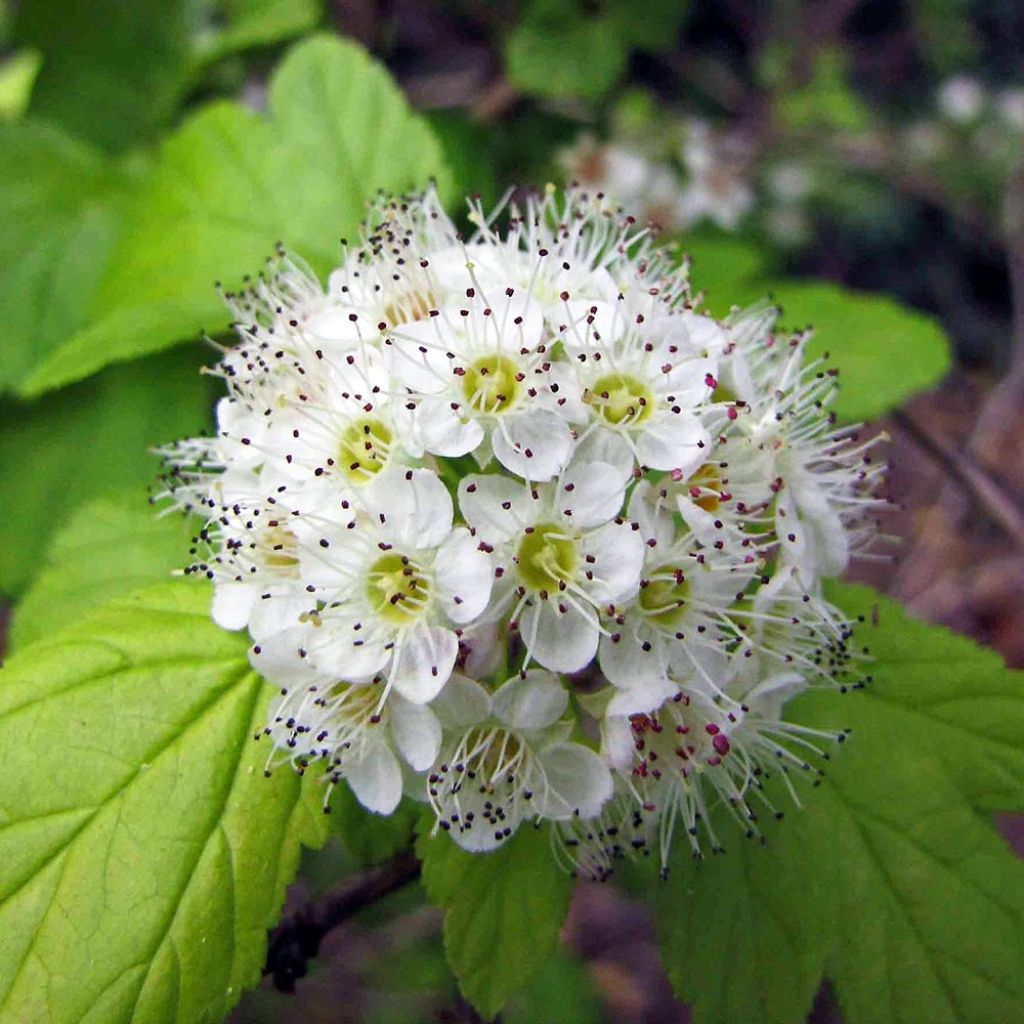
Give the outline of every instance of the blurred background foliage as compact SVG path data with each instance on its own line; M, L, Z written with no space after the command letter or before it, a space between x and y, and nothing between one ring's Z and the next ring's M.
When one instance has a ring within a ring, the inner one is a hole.
M434 179L447 199L472 191L496 203L510 186L572 180L607 191L640 219L651 219L692 258L692 280L714 313L768 295L783 306L786 326L813 326L849 381L839 412L848 420L889 416L895 487L908 509L904 564L872 576L919 613L958 626L1024 664L1019 595L1024 576L1024 422L1024 6L1014 0L562 0L136 0L0 0L0 518L0 596L24 601L9 639L16 645L42 634L126 574L139 581L173 566L183 545L180 523L155 525L143 501L159 470L148 448L209 427L216 388L196 371L215 356L202 337L224 337L228 321L214 282L235 289L281 242L326 271L376 188L402 189ZM444 967L436 914L405 893L381 930L361 918L334 935L297 998L262 989L246 999L236 1020L473 1020ZM565 949L504 1016L505 1021L684 1020L657 965L643 913L608 889L573 906ZM346 851L337 843L308 859L302 884L311 892L383 851ZM815 1010L818 1020L833 1020L826 993ZM941 390L894 408L945 377Z

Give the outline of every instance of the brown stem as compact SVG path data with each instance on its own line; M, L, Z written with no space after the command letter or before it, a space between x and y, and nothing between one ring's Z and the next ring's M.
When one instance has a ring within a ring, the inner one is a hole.
M410 848L401 852L386 862L342 883L325 894L309 901L283 919L270 933L267 957L262 974L273 976L275 988L283 992L294 992L296 981L307 973L308 960L316 956L322 939L333 929L360 911L417 879L420 873L420 864Z
M949 476L959 482L1017 544L1024 548L1024 512L976 461L965 457L919 422L908 411L896 411L892 419L922 448L939 463Z

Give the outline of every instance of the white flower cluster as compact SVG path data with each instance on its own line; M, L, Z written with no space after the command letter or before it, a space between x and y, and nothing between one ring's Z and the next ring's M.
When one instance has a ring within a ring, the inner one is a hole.
M404 795L430 804L439 826L470 851L493 849L525 822L555 822L556 850L598 875L623 847L667 848L678 825L698 851L704 834L718 847L708 814L720 802L754 832L767 770L811 767L805 757L834 738L782 720L784 701L810 685L847 679L849 626L820 591L872 537L881 468L854 431L836 428L827 411L836 376L820 362L804 363L806 337L775 334L775 310L760 307L719 322L690 308L684 272L599 196L549 191L510 208L500 231L471 203L472 237L463 238L432 194L377 203L364 236L322 288L313 274L281 253L264 279L242 295L229 295L240 340L218 364L229 394L218 404L216 437L183 441L165 452L172 501L206 518L190 570L214 582L213 618L224 628L249 630L252 665L281 690L265 730L276 752L301 769L323 761L331 785L344 779L367 809L389 815Z
M558 153L558 159L569 178L592 192L601 191L631 212L666 229L688 229L707 221L727 231L736 231L753 206L755 196L749 182L750 154L737 136L715 130L708 122L692 116L676 127L682 135L676 160L656 159L628 140L601 143L590 133L582 135L573 146Z

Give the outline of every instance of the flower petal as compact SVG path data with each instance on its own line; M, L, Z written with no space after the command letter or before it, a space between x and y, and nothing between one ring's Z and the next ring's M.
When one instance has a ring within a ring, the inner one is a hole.
M255 602L250 615L249 630L253 639L257 641L265 641L286 629L299 624L299 617L310 609L311 600L309 595L301 591L297 593L283 593L265 597L261 594Z
M493 712L506 724L515 729L542 729L552 724L560 718L568 705L568 693L553 673L535 670L526 672L525 677L515 676L506 681L493 696Z
M639 526L641 536L645 543L653 541L655 546L664 549L670 548L675 536L675 526L671 508L664 497L665 491L647 480L641 480L634 489L629 501L628 510L629 518Z
M298 687L323 683L332 678L327 674L319 672L309 659L300 655L308 634L304 627L296 627L278 634L270 641L252 646L249 652L250 664L257 673L274 685L291 691Z
M345 762L343 767L344 773L353 792L361 804L372 812L383 815L389 815L394 811L401 799L403 785L402 772L397 758L385 742L377 742L366 745L364 756Z
M439 548L435 563L434 573L441 603L452 622L461 624L470 622L483 612L489 602L494 576L494 568L488 554L479 549L479 541L471 535L467 529L458 526Z
M579 546L588 563L588 570L592 577L582 584L596 604L623 602L632 597L638 589L644 557L644 541L640 531L630 523L612 522L587 533L582 539Z
M632 476L636 460L628 442L616 431L599 426L588 433L577 443L570 461L570 473L572 466L599 463L606 463L614 467L616 477L622 480L624 487Z
M491 695L479 683L458 673L453 673L440 693L430 706L447 729L460 729L478 724L491 716Z
M374 513L397 544L417 548L433 547L440 544L451 530L454 510L451 497L438 476L428 469L403 469L383 472L375 482L373 494Z
M635 741L628 717L622 714L611 714L603 720L601 729L602 741L602 750L612 766L620 771L627 771L632 767L635 754Z
M601 461L582 465L577 457L564 473L556 499L557 511L570 518L576 528L585 529L605 523L617 516L622 508L626 485L630 476L621 476L616 466Z
M426 705L415 704L404 699L399 694L392 694L388 704L391 733L398 751L410 766L417 771L425 771L434 763L441 745L442 735L441 725L433 711Z
M453 376L452 362L447 358L447 353L453 350L452 345L462 347L456 335L446 339L448 333L441 323L441 317L432 317L427 319L405 323L398 327L388 336L385 351L390 359L390 369L400 383L413 391L425 394L438 394L448 387Z
M439 693L451 674L458 651L458 644L454 632L446 628L421 626L409 631L396 651L389 675L390 681L399 693L414 703L421 704L429 702Z
M664 644L651 635L650 630L626 628L619 636L618 642L608 635L601 638L598 655L601 671L614 686L623 689L649 690L653 692L660 692L668 670L668 659ZM645 640L648 649L644 649Z
M449 401L425 399L416 410L415 422L418 434L425 450L434 454L447 457L455 457L472 452L479 446L484 437L484 430L476 418L463 419L451 407Z
M710 439L704 427L696 415L683 412L676 414L666 411L659 411L648 423L645 430L636 439L638 457L643 465L653 469L672 470L681 470L684 475L688 475L703 463L711 449Z
M536 505L526 487L521 483L503 476L474 474L463 478L459 486L459 506L468 525L475 530L483 540L493 543L500 543L508 540L526 525L532 523L536 516Z
M584 818L595 816L613 794L613 782L608 767L596 753L581 744L569 742L555 744L541 751L536 759L543 772L547 786L538 787L539 802L538 813L547 819L562 820L578 815Z
M666 677L651 685L631 687L617 690L609 701L606 711L610 718L654 711L677 693L680 688Z
M509 471L529 480L539 482L550 480L564 467L572 452L572 436L568 424L555 413L541 409L531 409L522 413L505 416L499 420L492 434L492 444L495 457Z
M573 672L581 670L592 660L597 648L599 633L596 619L584 614L569 604L564 612L560 612L554 601L538 600L525 609L520 622L520 632L531 657L544 667L557 672Z
M254 605L258 597L258 588L249 583L237 583L233 581L215 582L211 612L214 622L221 628L229 630L240 630L247 626Z
M728 339L725 333L719 325L713 318L689 310L685 310L678 314L687 331L689 345L694 352L714 356L720 355L726 346Z

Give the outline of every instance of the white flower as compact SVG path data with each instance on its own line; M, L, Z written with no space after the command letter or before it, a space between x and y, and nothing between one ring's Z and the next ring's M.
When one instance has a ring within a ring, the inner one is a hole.
M729 492L747 508L756 509L767 500L773 509L775 534L783 562L798 567L807 583L819 576L836 576L846 568L851 554L869 544L875 536L874 516L886 503L875 495L883 468L871 455L880 437L861 442L857 427L837 428L827 409L836 392L835 372L823 368L823 361L803 363L808 334L801 335L781 346L772 332L774 315L757 309L734 322L734 345L721 364L722 379L730 399L711 430L720 434L720 448L729 465Z
M576 317L563 337L590 429L610 433L619 438L641 467L688 472L703 462L710 441L698 412L713 390L717 368L717 351L725 342L724 334L711 319L686 311L669 311L653 295L642 306L621 297L615 305L576 306Z
M200 519L189 572L212 581L212 618L226 628L248 630L252 665L280 689L264 732L274 744L267 766L284 759L300 771L320 765L329 788L344 779L367 809L389 815L404 796L429 800L442 827L470 851L494 848L525 821L548 825L556 857L591 876L604 877L617 856L657 846L664 862L677 823L689 832L694 850L718 802L754 835L765 771L810 766L833 736L784 720L788 699L810 685L860 686L850 624L823 596L822 581L872 544L882 468L852 428L838 429L828 412L836 381L822 361L805 363L806 335L783 339L775 331L776 312L764 303L720 321L693 310L686 267L600 195L549 190L489 215L470 202L471 238L461 237L433 194L375 202L361 237L323 288L313 272L280 253L265 276L229 300L239 340L211 371L225 381L215 437L187 439L165 449L167 499ZM737 156L698 125L686 155L700 212L733 224L744 201ZM628 188L659 190L661 179L629 154L611 154L608 169ZM587 672L571 703L562 673ZM602 730L602 754L587 746L596 721Z
M399 757L415 772L424 772L435 762L442 740L441 726L434 712L424 705L413 703L392 692L385 701L381 683L356 684L322 675L285 649L276 658L272 652L251 655L254 665L268 679L282 688L282 696L273 708L264 734L302 770L319 760L326 762L328 782L332 785L345 778L361 803L368 809L384 816L393 812L403 794L403 773ZM272 752L267 766L275 760Z
M460 481L459 502L463 516L482 542L492 549L502 581L503 601L493 609L496 614L510 613L510 623L518 628L529 656L552 671L573 672L584 668L595 655L600 631L598 609L629 599L637 590L644 547L637 528L616 518L621 509L626 481L610 463L572 463L556 482L531 487L497 475L471 475Z
M356 681L368 680L380 674L400 693L415 703L426 703L438 693L452 671L458 651L457 627L473 620L487 607L492 581L491 561L464 527L452 528L453 504L441 481L427 469L386 473L376 484L364 508L342 502L337 522L318 520L301 524L310 534L298 553L308 610L279 635L262 641L264 650L284 645L300 651L320 673Z
M551 331L556 333L564 321L564 303L568 297L583 301L613 301L619 290L619 275L624 267L628 275L650 255L646 231L635 229L633 219L625 216L604 197L573 189L561 194L549 187L542 195L529 195L522 207L513 204L508 226L504 236L495 230L478 205L470 211L479 232L466 247L473 284L485 300L493 305L510 287L518 298L538 308Z
M594 816L612 795L612 780L608 768L594 751L568 739L572 724L559 722L568 707L568 694L555 675L535 670L508 680L492 695L474 681L456 675L434 706L446 727L447 741L427 781L429 798L439 822L463 848L473 851L491 850L513 834L520 823L531 818L555 820Z
M760 834L757 821L762 811L781 818L782 813L763 792L763 781L775 770L783 776L792 799L799 805L798 795L787 774L794 769L818 778L824 773L816 763L829 757L822 746L845 739L846 732L828 733L782 721L778 716L783 703L807 686L801 674L794 671L765 675L754 672L755 685L745 684L740 695L731 695L740 662L729 663L723 656L719 684L712 691L700 679L677 687L659 708L647 713L615 714L612 708L604 721L603 736L607 757L628 781L640 812L650 820L649 832L656 834L664 871L677 825L685 830L695 855L702 855L701 832L706 832L713 852L723 851L711 812L719 805L734 819L749 839Z
M384 470L422 456L422 448L414 442L411 429L411 415L400 395L396 397L392 380L376 350L349 353L340 360L321 359L304 371L301 393L281 399L276 406L263 411L259 449L263 459L261 475L271 474L270 484L287 483L292 504L303 490L317 490L328 484L333 497L352 494L377 479Z
M652 161L639 151L614 143L601 143L590 133L581 136L573 146L559 153L559 161L570 179L592 192L607 196L644 223L652 222L665 229L673 228L679 188L675 175L667 165Z
M742 641L736 646L737 654L747 658L757 655L759 665L774 665L772 671L797 670L809 681L833 683L841 688L856 685L856 673L851 675L850 624L842 613L822 597L816 584L810 588L803 585L801 576L793 566L776 566L773 577L765 579L748 603L731 611L731 616L742 632Z
M956 124L964 124L976 120L980 115L986 101L986 91L978 80L967 75L957 75L943 82L937 93L937 102L941 113Z
M556 822L554 828L554 851L557 858L572 875L585 877L595 881L605 881L612 875L616 862L626 858L632 858L638 853L647 853L652 830L650 816L637 801L635 789L626 782L621 774L616 773L613 779L613 795L596 816L588 817L575 816Z
M677 533L669 517L651 516L640 521L645 554L637 599L609 616L608 631L600 640L598 659L603 674L621 692L611 699L614 711L647 711L660 705L676 686L669 680L701 675L712 690L716 685L705 666L709 658L737 642L738 629L730 614L734 606L745 599L747 589L761 567L754 555L736 556L728 550L702 546L694 534L685 529ZM643 505L635 494L630 507Z
M471 290L461 308L442 308L422 322L406 325L388 336L393 372L398 382L420 397L414 413L414 425L423 447L433 454L452 457L483 450L483 464L490 451L506 469L524 478L543 481L551 478L563 468L572 449L571 429L559 411L567 399L566 383L553 364L539 311L503 294L493 307Z
M680 196L676 212L678 222L685 228L707 218L726 230L735 230L753 203L753 192L744 178L744 165L737 155L728 153L728 146L715 137L707 122L694 119L689 122L682 150L682 160L689 174L689 179Z

